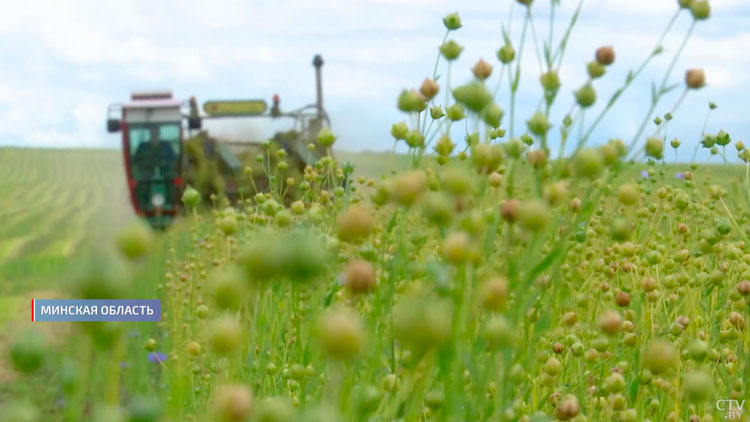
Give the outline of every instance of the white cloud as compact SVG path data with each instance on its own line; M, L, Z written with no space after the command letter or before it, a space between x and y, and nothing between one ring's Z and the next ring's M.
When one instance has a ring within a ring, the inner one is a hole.
M147 1L109 2L78 0L62 3L51 1L5 2L0 19L0 58L5 62L0 72L0 144L113 146L117 143L102 130L107 102L123 100L131 89L171 87L180 98L195 94L200 98L264 97L280 92L283 106L291 108L314 100L312 54L320 52L326 61L324 76L325 99L344 148L390 148L389 124L404 118L393 107L399 89L418 85L432 70L437 47L444 32L439 18L458 9L465 27L451 36L467 48L453 67L454 84L470 77L469 68L480 56L496 65L495 52L501 43L501 26L507 24L512 1L487 0L457 3L452 0L255 0ZM614 44L617 50L618 61L596 85L602 99L623 82L626 73L652 49L660 31L676 10L676 0L587 0L561 70L563 85L554 118L559 120L572 102L572 90L586 81L585 65L600 44ZM750 60L743 52L750 43L750 6L743 0L713 0L713 19L699 25L671 79L679 81L687 67L705 67L710 87L686 100L685 113L694 111L692 100L710 98L722 104L742 105L746 100ZM665 55L654 60L639 84L624 96L618 114L605 120L597 134L602 139L621 131L633 132L648 100L648 81L659 78L691 19L685 11L665 43ZM537 60L529 43L523 58L524 73L518 124L535 109L540 93ZM540 40L547 38L548 2L537 1L534 9L535 29ZM554 29L558 40L578 2L565 0L557 14L561 19ZM747 134L750 123L727 117L716 124ZM513 38L518 39L522 23L519 5L514 5ZM500 100L508 99L505 83Z

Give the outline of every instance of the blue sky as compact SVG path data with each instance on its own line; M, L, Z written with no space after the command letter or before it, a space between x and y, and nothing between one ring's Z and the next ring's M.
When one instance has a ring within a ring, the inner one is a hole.
M400 89L416 87L432 70L438 45L444 33L441 16L458 10L465 26L450 36L466 47L453 69L453 85L470 80L470 68L479 57L499 66L494 53L501 44L501 25L508 23L511 0L375 0L137 1L105 2L94 0L16 2L4 0L0 25L0 145L67 147L118 147L118 138L103 131L107 103L124 100L133 89L171 88L179 99L195 95L200 100L227 98L267 98L278 92L286 109L314 102L312 55L320 52L326 61L324 69L325 102L340 138L338 147L350 150L383 150L391 148L390 125L406 118L396 110L395 101ZM683 148L679 159L689 159L700 133L709 100L720 105L709 120L708 131L727 130L736 139L750 140L750 2L743 0L713 0L713 18L698 25L671 79L680 83L687 68L700 67L706 70L708 87L689 94L669 128L668 137L678 136L689 148ZM556 125L573 102L572 91L586 81L585 64L599 45L614 45L618 60L596 84L601 105L625 78L626 73L647 55L677 7L677 0L587 0L560 72L563 84L552 120ZM664 44L665 54L657 58L595 132L592 142L601 143L614 136L630 140L648 107L651 81L660 79L692 18L684 11ZM538 60L527 43L517 126L533 113L540 97ZM238 122L211 127L220 137L249 133L262 136L272 129L254 123ZM548 33L549 0L535 0L535 27L541 38ZM558 40L578 1L563 0L554 36ZM515 7L511 30L517 41L522 23L521 7ZM680 93L676 92L665 98L656 112L668 112ZM500 91L497 101L507 109L507 87Z

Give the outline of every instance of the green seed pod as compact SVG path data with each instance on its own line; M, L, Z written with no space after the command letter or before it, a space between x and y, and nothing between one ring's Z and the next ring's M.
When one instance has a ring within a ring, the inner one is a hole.
M514 159L518 159L523 153L526 149L526 146L520 138L513 138L503 144L505 152Z
M290 207L290 208L295 215L300 215L304 213L306 208L304 203L300 200L293 202Z
M709 351L709 347L706 342L698 339L694 339L689 342L687 347L688 355L692 359L700 362L706 357Z
M238 262L245 271L248 277L254 281L260 281L268 279L279 274L281 270L283 254L283 247L277 239L263 237L254 240L246 244L241 250L239 255Z
M328 356L338 359L345 359L359 353L364 343L361 324L357 315L345 308L330 310L325 313L319 318L317 328L317 333L321 346Z
M639 201L640 197L640 190L638 185L634 183L629 183L620 186L618 190L618 200L624 205L628 206L637 205Z
M78 274L74 275L73 280L73 289L77 297L83 299L120 299L128 296L131 286L131 284L120 261L114 260L108 257L98 257L90 260L77 270Z
M443 18L443 22L446 28L450 31L459 29L462 25L460 17L458 13L454 12L447 15Z
M547 202L550 206L556 206L566 202L569 194L567 182L563 181L559 181L548 185L544 188L544 197Z
M186 350L189 355L194 357L199 355L201 351L201 347L200 344L194 341L192 341L187 344L186 349Z
M562 365L560 361L554 357L550 357L544 364L542 370L548 375L554 377L560 374L562 370Z
M253 396L251 390L247 387L243 385L230 385L219 387L215 393L212 405L214 413L218 418L218 422L237 422L246 421L249 417L253 409Z
M182 203L188 208L192 209L196 207L200 200L200 196L199 192L190 186L188 186L183 193L181 199Z
M585 351L585 347L584 346L581 342L577 341L571 345L570 349L574 356L579 357L583 355Z
M593 348L599 352L603 352L607 350L609 346L610 342L609 338L605 336L599 336L592 341L592 344Z
M425 99L422 94L415 90L409 90L403 89L400 94L397 101L397 106L399 110L407 113L414 112L420 112L426 108L426 104Z
M9 352L11 363L14 369L20 372L28 374L39 370L42 366L48 351L46 341L42 334L36 330L28 329L20 334L10 345Z
M587 363L592 363L597 361L599 357L599 353L596 349L590 348L585 351L583 355L584 361L589 362Z
M294 411L287 399L280 397L269 397L262 400L258 403L254 412L256 422L292 422L294 417Z
M390 180L390 186L389 191L391 200L400 205L408 207L415 203L427 188L427 179L423 171L414 170L410 172L401 174Z
M492 349L499 349L511 346L514 341L514 331L509 321L503 316L492 316L484 325L482 331L482 335L488 346Z
M686 9L690 8L690 7L694 0L677 0L678 2L678 6L681 8Z
M620 412L619 420L622 422L636 422L638 419L638 413L636 409L631 408L629 409L625 409ZM642 422L646 422L649 420L645 420Z
M263 204L262 209L264 214L270 217L272 217L282 208L281 206L276 200L272 199L267 199Z
M655 339L650 342L643 353L642 356L644 367L654 374L658 375L676 367L679 362L679 355L673 343L662 339Z
M425 139L421 132L416 130L410 130L406 135L405 139L404 139L407 145L412 148L419 148L424 146Z
M477 143L471 147L471 155L472 161L479 171L483 173L490 173L495 171L499 167L503 160L503 153L502 149L499 145L481 144ZM469 182L468 181L470 187L470 180Z
M244 278L240 271L233 267L217 271L210 277L209 286L212 298L218 309L237 310L245 301L246 291Z
M493 102L484 108L482 112L482 117L484 122L488 125L495 129L499 127L501 123L504 114L504 110L500 106Z
M373 229L375 223L373 218L369 212L360 206L356 205L352 205L338 217L336 224L336 229L338 237L344 241L358 243L368 236Z
M435 106L430 108L430 115L433 120L437 120L445 116L445 112L442 107L438 106Z
M455 265L460 265L471 259L471 240L468 234L462 231L457 231L448 235L441 245L441 255L446 262Z
M406 122L400 122L392 125L391 134L395 139L400 140L404 140L409 130L408 126Z
M434 148L435 150L440 156L445 157L449 156L455 147L455 145L447 134L440 137Z
M511 63L515 58L516 53L512 45L506 44L497 51L497 56L501 63L506 64Z
M717 145L724 146L728 145L731 141L731 137L730 136L726 131L722 130L720 130L716 135L715 137Z
M371 385L367 385L363 386L355 386L354 390L355 402L358 414L365 417L375 412L379 407L382 400L382 395L378 389Z
M490 130L490 136L492 140L504 137L506 133L505 129L498 128L496 129Z
M610 166L617 162L620 157L620 153L617 148L614 144L610 142L610 143L603 145L598 148L603 158L605 165Z
M716 139L714 135L710 134L705 134L702 139L701 141L701 145L705 148L710 148L714 146L716 141Z
M440 52L445 59L449 61L452 61L458 58L464 48L453 40L449 40L440 46L439 49Z
M620 373L614 372L609 375L605 380L604 385L606 391L614 393L618 393L624 391L626 383L624 377Z
M450 307L444 302L431 300L424 298L415 298L411 297L403 299L395 305L392 313L393 333L397 339L416 351L424 351L439 346L449 339L451 329L451 321L452 313Z
M615 241L622 242L628 240L633 230L633 226L631 224L627 219L623 218L616 218L611 221L610 226L610 233L612 237Z
M482 306L484 308L494 312L500 312L504 307L508 293L508 283L506 279L497 277L493 277L484 281L480 287L479 299Z
M151 229L146 225L140 221L135 221L124 228L117 234L116 241L116 245L121 254L127 258L134 260L140 258L148 252L153 241Z
M455 166L451 165L444 169L440 174L440 185L442 189L456 196L464 195L472 190L472 183L471 176L466 169L460 166Z
M687 374L684 381L684 391L689 401L694 402L705 402L713 396L714 390L713 380L711 376L703 372L694 371Z
M548 157L546 151L542 149L534 149L536 150L531 150L527 152L526 156L528 163L532 165L534 169L543 169L547 162Z
M606 72L605 65L604 65L597 61L592 61L587 64L587 72L591 79L597 79L603 76Z
M233 214L229 215L226 215L218 219L216 223L219 228L226 236L230 236L236 232L238 228L238 223L237 216Z
M556 92L560 88L561 84L557 71L551 70L544 73L540 77L540 82L545 91L550 92Z
M448 119L454 122L464 119L466 116L464 107L460 103L456 103L447 108L446 113Z
M196 307L196 316L201 319L205 319L208 315L209 309L205 304L202 304Z
M623 337L623 343L627 346L634 346L637 342L637 335L634 333L626 333Z
M493 172L495 173L490 174L489 179L490 186L494 187L495 188L499 187L502 183L503 176L497 172Z
M664 139L656 137L651 137L646 140L645 151L647 156L652 157L656 159L663 159Z
M282 250L281 261L281 267L285 275L293 281L299 282L303 282L323 276L328 272L328 264L330 260L328 245L323 242L322 239L309 233L299 231L284 237L279 241L284 245Z
M214 352L221 356L228 356L233 354L238 351L243 342L243 330L239 323L233 318L227 317L214 321L209 328L208 333L208 342Z
M598 150L588 148L580 149L573 158L574 173L579 177L588 178L593 178L599 175L603 169L604 165L604 160L600 151Z
M475 113L481 113L492 101L492 96L488 91L483 83L475 81L458 87L453 90L453 97L457 102L462 104Z
M545 114L540 111L536 111L532 117L527 121L527 125L531 133L538 136L542 136L545 135L551 126Z
M692 15L695 20L705 20L709 18L711 13L711 7L709 2L705 0L693 0L690 4L690 10Z
M588 83L575 92L575 97L578 104L583 108L587 108L592 106L595 102L597 97L596 92L593 86L589 83Z
M157 345L156 339L150 338L148 339L147 339L144 345L144 349L147 351L152 352L156 349Z
M522 202L519 211L519 222L523 228L533 232L538 232L544 229L551 221L552 217L548 207L545 203L537 200Z

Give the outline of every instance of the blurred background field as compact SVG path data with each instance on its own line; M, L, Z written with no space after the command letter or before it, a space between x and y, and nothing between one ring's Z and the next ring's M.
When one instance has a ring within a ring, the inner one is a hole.
M135 217L128 200L121 154L116 150L0 148L0 301L15 300L18 295L32 290L54 288L67 270L83 263L92 253L111 248L114 234ZM407 160L406 156L383 153L337 151L336 155L339 162L352 162L355 166L355 176L374 178L389 174L392 168L403 168ZM729 186L739 186L738 181L745 176L743 166L701 166L698 172L710 171L713 179ZM617 182L639 178L645 166L629 166ZM685 164L666 164L661 167L668 177L689 169ZM10 307L0 305L0 315ZM730 198L738 198L739 192L731 192Z
M53 298L66 296L66 283L70 275L99 259L103 252L114 251L114 237L120 229L136 218L128 201L121 154L116 150L83 150L0 148L0 327L0 354L4 353L8 340L21 328L29 324L30 298ZM169 260L163 236L157 239L155 251L135 268L134 287L137 298L158 298L157 285L162 282ZM392 168L402 169L408 166L408 157L386 153L350 153L341 151L336 153L338 160L355 164L355 177L379 178L390 173ZM703 190L706 184L717 182L729 188L728 202L745 201L738 182L747 175L743 166L701 165L695 172L699 188ZM132 341L123 352L123 365L131 365L130 374L143 374L149 371L140 341ZM684 183L676 176L689 168L684 164L661 164L654 177L649 175L655 186ZM13 383L14 374L0 361L0 402L19 393L18 388L34 388L32 384ZM105 385L109 368L107 360L91 360L90 373L97 378L89 386ZM618 184L645 177L646 164L636 164L628 167L614 182ZM128 324L128 335L140 338L149 336L155 329L152 323ZM123 375L123 381L128 391L147 391L144 377ZM65 336L71 327L65 324L38 324L43 331L52 333L51 338ZM44 392L38 399L41 404L54 401L56 390L41 388ZM520 178L532 175L528 164L524 161L518 174ZM86 365L88 356L80 356L82 368ZM179 234L183 227L178 224L171 229ZM428 166L434 166L434 160L428 159Z
M75 263L75 258L108 243L117 229L134 217L127 200L120 154L113 150L54 150L9 148L0 150L0 266L0 292L3 298L15 292L47 286L65 267Z
M136 218L129 203L121 155L118 150L71 149L0 148L0 321L25 319L28 315L17 310L27 308L26 301L30 292L59 291L66 275L88 262L98 253L113 249L113 239L118 230ZM381 175L388 175L393 168L404 168L409 159L405 156L386 153L337 151L336 155L339 162L352 162L355 166L355 175L378 179ZM697 172L710 171L714 180L738 190L740 178L745 178L744 166L703 165ZM639 178L646 165L629 166L619 177L618 183ZM665 164L661 168L668 177L688 169L685 164ZM730 192L730 201L744 200L738 191ZM675 184L680 180L674 177Z

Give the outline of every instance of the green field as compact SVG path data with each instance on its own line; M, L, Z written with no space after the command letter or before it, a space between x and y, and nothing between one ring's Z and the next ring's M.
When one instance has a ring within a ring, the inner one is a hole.
M135 217L129 202L121 156L117 150L74 150L50 149L0 148L0 268L0 294L5 298L22 292L40 288L54 288L67 269L85 261L91 253L111 248L114 234ZM408 164L406 158L386 153L353 153L344 151L336 154L339 161L355 163L355 174L375 179L391 174L391 168L402 168ZM709 166L713 178L736 189L744 175L742 167ZM615 181L634 180L645 167L637 165L629 168ZM686 165L666 165L661 168L668 175L687 169ZM526 166L521 177L531 174Z
M207 209L185 217L168 233L153 233L148 254L122 268L129 284L125 298L161 298L163 322L110 325L34 324L61 354L46 357L46 367L24 379L0 359L0 407L18 403L49 420L99 420L99 413L167 415L167 419L205 421L254 393L265 410L301 415L293 421L328 421L327 416L309 416L321 403L353 422L371 411L389 420L455 420L456 416L489 420L514 397L525 398L530 406L555 415L560 406L545 404L551 394L564 393L596 421L619 413L607 399L628 402L628 419L635 413L660 420L669 412L652 404L658 398L685 417L697 408L683 404L671 382L683 379L673 370L674 358L640 361L639 354L678 353L655 339L669 338L685 357L682 362L701 383L709 373L717 392L728 396L746 394L750 356L744 323L747 311L737 283L750 272L746 227L748 223L745 166L697 165L692 184L674 176L691 168L680 164L625 164L604 169L599 180L576 176L544 182L545 190L537 191L544 177L524 159L509 160L500 169L503 185L492 188L473 158L441 168L428 156L413 171L402 155L339 152L338 160L355 164L354 183L333 202L320 186L305 194L303 212L256 196L244 207ZM0 355L5 355L16 337L28 329L28 298L76 297L68 282L81 276L105 290L117 287L106 273L90 272L98 261L120 272L120 262L110 260L118 234L132 232L135 218L129 204L118 151L0 149L0 234ZM378 286L365 296L340 283L365 259L378 275ZM500 304L473 310L490 282L511 290ZM518 225L509 224L503 207L513 182L523 210ZM610 377L611 370L641 366L668 371L638 390L646 372ZM584 392L585 376L614 391L597 404ZM497 388L514 376L508 365L514 363L529 373L519 387ZM713 358L724 356L718 363L703 362L691 350L697 337ZM274 253L291 257L266 280L264 261L277 262ZM151 340L168 361L153 364L143 346ZM520 325L519 343L508 343L508 323ZM643 279L653 278L665 290L642 290ZM240 384L228 397L221 398L225 384ZM686 315L695 323L678 327L673 321ZM74 387L59 392L72 369ZM381 203L376 193L386 186L387 202ZM581 197L583 208L577 211L572 204ZM488 402L486 390L498 395ZM627 381L627 391L616 390Z
M115 150L51 150L4 148L0 152L0 273L0 290L4 297L18 289L45 288L54 285L54 281L76 258L110 245L113 233L135 217L127 200L126 186L120 155Z

